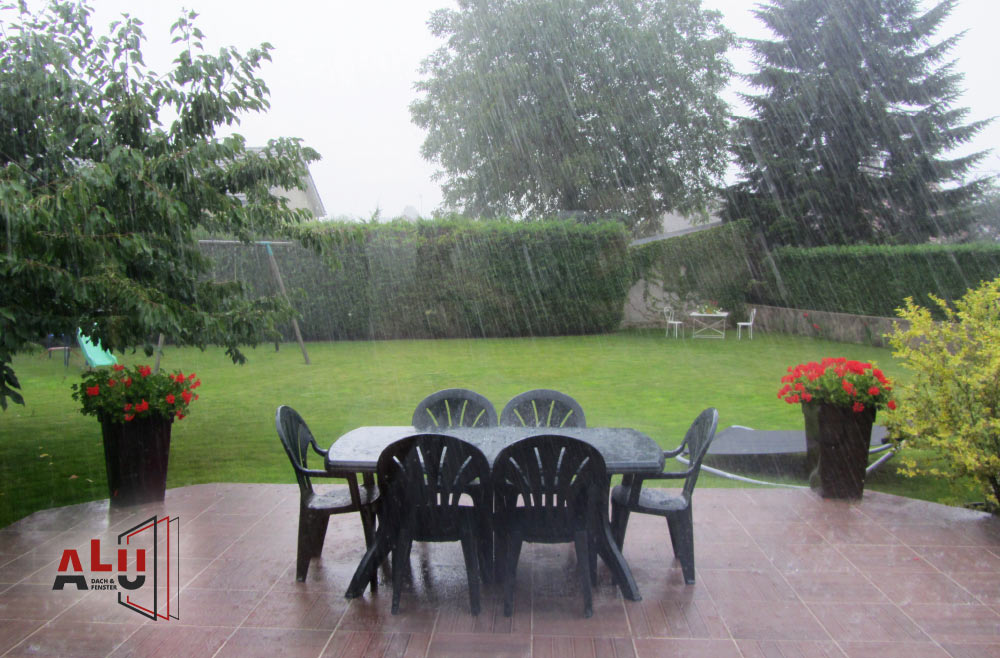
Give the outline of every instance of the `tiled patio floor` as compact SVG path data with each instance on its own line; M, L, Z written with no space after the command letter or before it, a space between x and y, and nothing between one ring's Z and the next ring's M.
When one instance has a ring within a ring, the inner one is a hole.
M390 587L349 602L342 595L364 546L356 514L333 517L322 558L312 563L307 584L294 582L297 492L295 486L215 484L169 490L165 504L110 514L104 502L43 511L0 531L0 656L679 656L705 658L869 658L1000 657L1000 520L979 513L873 493L854 504L820 500L808 492L792 490L699 489L695 497L697 585L685 586L671 554L666 525L661 519L633 515L624 551L644 597L641 602L623 601L602 564L592 619L583 618L570 546L526 546L519 572L515 615L505 619L497 587L486 587L483 613L470 616L461 551L457 545L414 546L412 587L403 595L400 615L389 615ZM181 620L152 622L116 604L113 592L52 590L61 551L75 546L89 562L89 539L102 538L109 562L116 535L155 513L180 518Z

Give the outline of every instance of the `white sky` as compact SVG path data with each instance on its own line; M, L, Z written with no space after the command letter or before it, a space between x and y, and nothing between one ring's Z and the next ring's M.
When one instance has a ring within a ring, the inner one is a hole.
M237 130L252 146L278 136L300 137L324 157L310 168L329 216L369 217L378 207L386 217L398 216L408 204L427 216L442 201L438 184L431 180L435 167L419 155L424 133L411 123L408 109L420 61L438 45L425 25L433 9L455 6L452 0L183 0L95 0L95 26L100 30L125 10L143 20L148 41L144 50L147 64L157 71L167 70L175 52L169 38L169 28L185 6L196 10L210 51L232 45L243 51L266 40L274 46L273 60L261 72L271 91L271 110L265 115L249 115ZM965 93L958 105L971 109L968 121L998 115L995 29L1000 23L1000 0L961 0L939 36L968 31L955 53L959 70L965 73ZM727 26L742 37L769 37L759 22L750 14L751 0L703 0L703 6L723 11ZM985 150L1000 145L999 120L982 132L968 150ZM1000 153L992 153L980 168L983 172L1000 173ZM738 72L751 70L744 53L730 53Z

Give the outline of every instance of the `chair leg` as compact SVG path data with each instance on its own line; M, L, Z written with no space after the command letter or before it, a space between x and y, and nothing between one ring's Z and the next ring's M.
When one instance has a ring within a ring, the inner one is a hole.
M674 521L671 530L671 535L675 548L675 554L681 563L682 571L686 584L691 585L695 584L695 566L693 532L693 520L690 506L686 510L673 517Z
M516 531L511 531L507 538L505 556L504 599L504 615L509 618L513 612L514 589L517 566L522 545L521 533Z
M584 599L584 617L589 618L593 616L593 610L590 571L590 549L589 551L590 538L586 530L577 530L574 534L574 540L576 548L578 572Z
M375 541L376 529L376 515L374 511L371 507L361 507L359 511L365 538L366 550L371 548ZM373 569L371 573L370 583L370 588L373 593L377 591L377 572Z
M401 528L398 533L397 540L392 552L392 595L391 612L393 615L398 614L404 573L409 562L412 543L412 537L410 531L406 528Z
M621 505L617 505L613 501L611 515L611 525L614 541L620 551L622 550L628 522L630 513L628 509Z
M330 515L316 513L306 509L300 509L298 529L297 546L296 580L303 583L306 578L310 559L321 554Z
M597 560L598 556L597 541L593 535L588 535L589 541L588 550L589 548L589 571L592 585L596 586L598 581L597 572Z
M677 539L680 533L681 532L677 529L678 521L676 517L672 515L667 515L666 518L673 554L675 558L679 558Z
M464 556L467 574L471 610L474 617L480 613L480 566L478 556L481 545L471 527L465 525L461 530L461 544Z

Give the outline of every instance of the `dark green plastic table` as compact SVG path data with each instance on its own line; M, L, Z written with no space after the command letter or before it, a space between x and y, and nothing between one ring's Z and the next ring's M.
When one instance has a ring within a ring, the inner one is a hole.
M664 465L663 450L646 434L630 428L557 428L511 427L504 426L485 428L449 428L440 433L456 437L474 445L482 451L491 465L502 449L520 439L543 434L559 434L583 440L594 446L604 457L609 475L620 474L656 474L662 472ZM384 448L395 441L419 433L427 433L410 426L365 426L350 431L339 438L332 444L327 455L326 468L331 475L339 477L353 477L357 473L375 473L378 458ZM606 520L596 538L613 558L608 566L615 574L625 598L637 601L642 599L627 563L613 540L607 516L601 515ZM359 568L352 579L346 594L348 598L360 597L371 578L371 571L379 565L369 565L366 569Z

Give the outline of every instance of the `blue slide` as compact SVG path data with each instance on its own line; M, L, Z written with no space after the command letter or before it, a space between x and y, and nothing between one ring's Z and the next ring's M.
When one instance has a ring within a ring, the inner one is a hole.
M79 344L87 363L91 367L98 367L118 364L115 356L109 352L104 350L100 347L100 343L94 345L88 337L82 333L82 330L78 329L77 338Z

